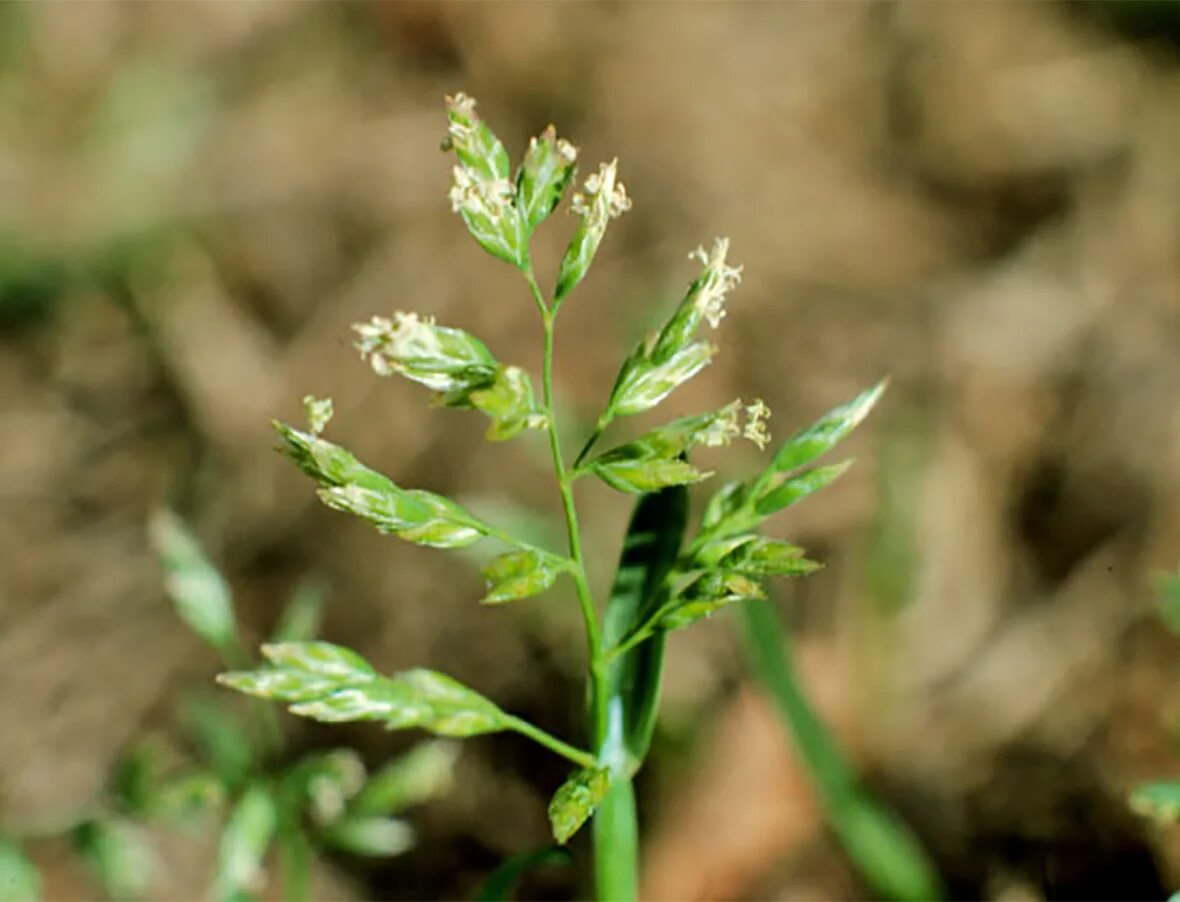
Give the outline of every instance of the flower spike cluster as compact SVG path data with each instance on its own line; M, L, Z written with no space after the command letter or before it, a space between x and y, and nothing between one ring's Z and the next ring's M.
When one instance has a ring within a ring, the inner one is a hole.
M571 200L572 212L586 217L588 228L598 231L605 230L608 221L613 218L617 218L632 207L623 182L617 180L617 158L608 163L601 163L598 171L587 178L582 192L575 193Z
M444 406L479 409L493 419L487 437L496 441L512 438L525 429L543 429L547 421L537 407L529 376L521 368L500 364L481 341L463 330L437 325L433 318L398 311L391 318L376 316L353 327L358 336L355 347L379 376L398 374L424 385L438 393L437 401Z
M598 171L588 177L581 192L575 193L571 201L572 211L583 218L571 241L561 265L554 297L557 304L581 281L589 267L611 219L617 218L631 208L631 201L622 182L618 180L618 164L616 159L600 165Z
M448 196L451 203L452 212L464 213L470 216L483 217L497 222L511 206L513 195L512 185L506 179L482 179L473 170L461 165L455 165L453 169L453 181Z
M770 418L771 412L761 399L756 399L753 403L745 407L747 422L743 430L743 437L750 441L762 451L769 443L771 438L765 421Z
M724 302L728 293L740 283L743 267L729 265L726 261L729 244L729 238L716 238L711 252L706 252L702 245L689 254L689 259L697 259L706 266L701 278L701 283L694 302L697 308L713 329L718 328L725 314Z

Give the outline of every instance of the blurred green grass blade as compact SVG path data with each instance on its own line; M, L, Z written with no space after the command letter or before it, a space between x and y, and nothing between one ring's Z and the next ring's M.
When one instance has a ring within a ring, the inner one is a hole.
M637 894L638 840L634 794L629 777L647 755L657 715L666 637L660 632L608 665L607 677L608 697L598 710L609 722L594 724L600 760L614 771L614 784L597 809L593 822L597 896L601 899L631 899ZM680 550L687 521L688 494L685 486L675 486L639 498L625 536L621 558L604 615L603 643L608 649L645 621L660 603L657 592Z
M1180 781L1158 781L1140 785L1130 795L1129 804L1135 812L1150 818L1161 824L1168 825L1180 822Z
M547 846L510 857L499 865L489 876L480 888L475 898L477 902L504 902L512 898L512 893L523 877L528 873L543 867L560 866L567 866L572 863L572 856L567 848L560 846Z
M73 839L79 854L88 864L108 897L115 900L143 898L152 880L156 865L155 855L143 831L132 823L119 818L104 817L84 822L75 829Z
M258 757L250 737L244 727L244 721L236 716L222 700L207 693L196 694L185 700L181 714L182 723L205 760L223 782L230 787L239 787L253 769Z
M1157 575L1156 588L1158 596L1158 612L1161 620L1171 632L1180 634L1180 571Z
M751 600L737 606L741 612L744 650L750 666L772 698L814 784L830 824L867 882L882 896L893 899L920 900L939 898L942 892L940 881L928 854L899 818L879 806L862 788L851 765L809 703L799 684L781 625L770 602Z
M41 879L37 869L16 844L0 834L0 898L14 902L35 902L41 898Z
M179 616L202 638L212 646L233 666L237 659L238 643L237 628L230 589L220 572L213 566L196 538L182 520L170 511L158 511L150 523L151 542L163 565L166 590Z
M325 592L323 586L313 581L306 581L299 584L285 606L279 622L269 642L280 643L310 641L316 637L321 625Z
M278 815L275 801L268 789L259 783L246 789L231 813L220 839L216 872L211 896L221 899L234 899L246 897L262 888L265 883L264 861L275 833Z
M394 759L372 774L349 804L348 811L351 816L378 816L398 813L407 808L437 797L448 791L452 783L454 766L459 753L459 744L449 740L436 740L419 744L404 755Z
M391 817L362 817L353 819L345 818L321 830L319 836L323 843L337 850L355 855L374 857L383 857L401 855L415 845L415 834L411 827L403 820Z
M287 902L308 902L312 899L311 880L311 871L314 853L311 843L304 831L297 824L285 823L280 825L276 842L280 872L282 880L282 898Z

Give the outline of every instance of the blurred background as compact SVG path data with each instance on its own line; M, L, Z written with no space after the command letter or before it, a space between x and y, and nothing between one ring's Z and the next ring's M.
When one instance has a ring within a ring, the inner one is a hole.
M389 540L317 503L307 479L272 451L271 417L301 422L303 394L335 398L331 436L404 484L448 494L498 521L561 537L543 440L485 445L482 416L431 408L419 385L375 378L350 347L350 323L405 308L478 334L501 360L537 369L540 324L518 277L478 249L449 208L443 93L466 90L515 156L550 121L580 148L583 175L616 155L635 208L610 228L592 273L565 307L558 335L558 393L573 441L593 420L625 352L669 310L695 272L685 253L724 234L746 277L731 299L715 365L673 396L649 422L758 396L768 401L777 440L888 373L885 403L849 444L859 464L836 486L775 522L828 567L780 593L807 690L878 796L904 816L929 848L952 895L1016 899L1161 896L1180 879L1180 842L1129 812L1124 796L1139 780L1176 774L1178 644L1154 618L1153 576L1180 563L1180 9L1174 3L511 4L125 3L0 5L0 412L0 826L8 830L92 803L125 750L145 735L172 733L177 699L209 681L220 665L168 606L145 524L161 505L182 513L227 576L247 630L265 637L294 587L312 577L326 592L325 639L352 645L385 670L434 666L563 736L578 730L584 646L575 603L559 591L498 610L481 607L478 562ZM728 615L672 637L661 727L640 791L646 844L643 894L655 899L860 897L868 892L827 827L786 737L748 675ZM499 736L465 742L450 794L413 812L417 848L389 861L329 860L327 878L340 898L464 897L504 857L547 842L546 799L565 776L564 762L518 738ZM630 501L590 482L579 489L595 586L609 581ZM204 893L210 844L172 841L154 893L175 899ZM352 743L374 764L420 737L291 723L298 749ZM88 895L69 857L52 842L31 844L51 897ZM535 258L548 282L574 221L562 211L542 230ZM543 872L527 892L556 899L579 893L576 870ZM757 451L733 447L707 460L724 475L748 475Z

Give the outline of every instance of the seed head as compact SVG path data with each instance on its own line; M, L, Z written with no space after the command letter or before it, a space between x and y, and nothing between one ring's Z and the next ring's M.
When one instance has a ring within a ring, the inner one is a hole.
M404 360L433 360L441 356L443 352L432 318L397 311L393 320L375 315L369 322L355 324L353 328L359 334L355 345L362 358L367 360L378 375L387 376L404 370Z
M462 92L457 92L454 96L446 95L446 103L448 114L448 140L451 146L461 148L467 151L474 151L474 134L475 126L479 119L478 115L475 111L476 101Z
M699 444L710 447L729 445L733 439L742 434L738 422L740 400L732 402L717 412L717 416L694 436L694 441Z
M609 219L618 217L631 207L631 201L628 197L623 183L617 180L617 158L609 163L601 163L598 172L592 174L587 178L582 192L574 194L572 201L572 208L574 212L585 217L588 230L603 231Z
M569 164L576 162L578 150L575 146L565 139L558 139L556 143L556 152ZM537 140L534 137L533 141Z
M753 403L745 407L746 423L742 432L743 437L755 444L760 450L764 449L770 441L770 435L766 423L771 414L770 410L761 399L755 399Z
M706 252L702 245L689 254L689 258L700 260L706 267L701 277L701 284L694 302L697 308L713 328L717 328L725 315L724 303L726 295L740 282L743 267L727 265L726 259L729 243L729 238L716 238L711 252Z
M318 399L314 396L309 394L304 397L303 401L310 431L314 435L319 437L333 416L333 403L330 398Z
M466 166L457 165L453 167L453 183L448 195L451 202L453 212L463 212L473 216L484 217L494 222L498 222L512 202L513 192L512 185L505 179L488 179Z

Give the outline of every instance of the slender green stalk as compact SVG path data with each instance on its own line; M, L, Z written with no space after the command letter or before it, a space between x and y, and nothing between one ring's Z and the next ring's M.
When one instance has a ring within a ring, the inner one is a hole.
M648 624L644 624L639 632L634 633L631 637L616 645L606 650L603 655L603 661L607 664L612 663L624 654L640 644L644 641L650 638L650 633L647 629Z
M613 782L610 790L599 806L591 823L595 851L594 862L596 895L603 902L625 902L637 898L639 865L638 856L638 822L633 784L630 779L621 778Z
M604 432L611 420L604 415L598 419L594 429L575 459L573 466L576 470L592 449Z
M567 530L570 557L573 563L571 570L583 616L587 636L588 654L592 670L597 670L600 653L600 637L595 608L586 577L578 522L571 484L563 459L556 420L553 396L554 312L549 310L530 266L524 273L535 302L542 316L544 329L543 372L543 403L553 464L559 487Z
M589 766L607 764L615 759L611 745L608 704L610 692L596 611L586 576L580 534L570 476L565 467L557 427L553 391L554 324L556 307L549 309L530 266L525 269L525 277L544 324L544 342L542 372L543 401L554 468L559 487L567 529L571 569L586 629L590 677L590 718L593 746L598 756ZM633 790L629 779L616 773L611 778L618 778L594 817L594 856L597 894L601 900L629 900L636 897L638 831ZM606 425L601 422L579 456L585 456Z
M590 753L570 745L528 722L510 715L506 722L509 728L533 740L581 767L596 767L596 758Z

